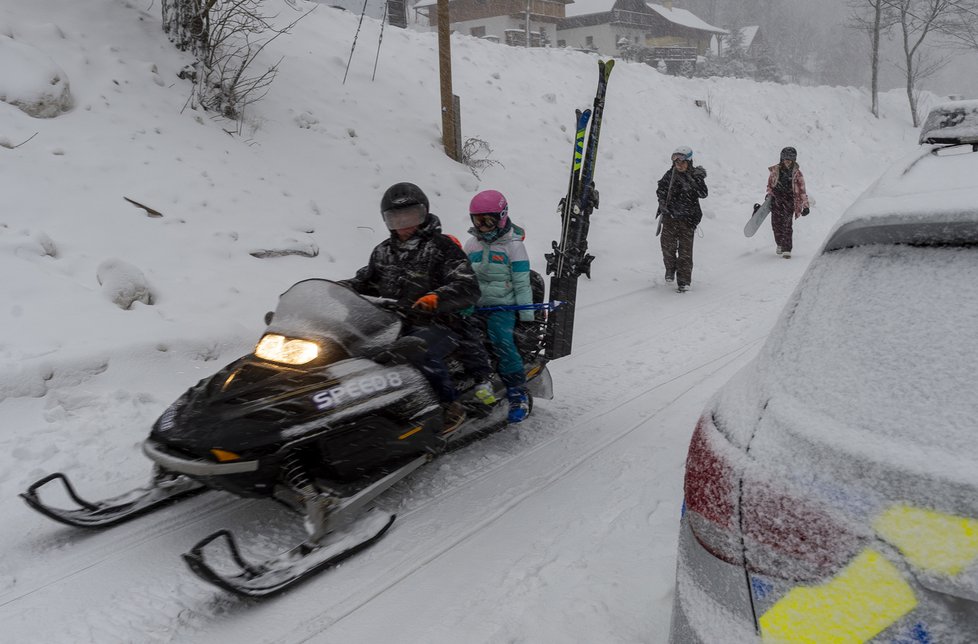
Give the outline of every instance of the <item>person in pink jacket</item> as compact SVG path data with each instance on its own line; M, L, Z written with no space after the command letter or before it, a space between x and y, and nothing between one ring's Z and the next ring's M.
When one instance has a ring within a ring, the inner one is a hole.
M774 237L777 247L777 254L786 259L790 259L792 248L793 220L801 216L807 216L810 211L809 201L803 175L797 163L797 150L793 147L786 147L781 150L780 163L769 168L770 173L767 184L766 194L772 198L771 221Z

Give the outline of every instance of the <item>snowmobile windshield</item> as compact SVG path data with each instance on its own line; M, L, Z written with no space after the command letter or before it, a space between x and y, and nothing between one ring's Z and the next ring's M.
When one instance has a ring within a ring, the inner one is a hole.
M400 335L401 322L398 316L371 303L352 290L335 282L319 279L311 279L298 282L280 296L278 305L265 333L316 341L330 340L336 343L351 356L359 356L389 345Z

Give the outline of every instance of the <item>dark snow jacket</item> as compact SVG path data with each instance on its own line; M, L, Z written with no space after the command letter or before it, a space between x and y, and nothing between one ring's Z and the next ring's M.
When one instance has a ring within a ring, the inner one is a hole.
M480 296L480 288L468 258L457 244L441 232L440 220L430 213L427 219L409 240L402 242L392 230L390 237L374 248L367 265L359 270L354 278L343 282L359 293L398 300L404 307L409 307L419 298L431 292L438 295L438 307L435 316L419 313L410 315L409 322L416 326L423 326L435 321L453 328L458 326L458 312L476 304Z
M695 226L699 224L702 218L702 211L699 203L699 199L708 197L708 191L705 181L705 171L702 167L698 166L683 172L679 172L672 168L666 172L659 181L656 193L658 199L660 216L683 220Z

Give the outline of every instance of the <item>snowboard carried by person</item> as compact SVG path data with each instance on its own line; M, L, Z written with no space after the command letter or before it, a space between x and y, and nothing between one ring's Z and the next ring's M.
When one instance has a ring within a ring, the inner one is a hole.
M771 211L772 203L772 196L768 195L763 202L759 204L755 203L753 207L753 213L747 222L744 227L744 235L747 237L752 237L760 227Z

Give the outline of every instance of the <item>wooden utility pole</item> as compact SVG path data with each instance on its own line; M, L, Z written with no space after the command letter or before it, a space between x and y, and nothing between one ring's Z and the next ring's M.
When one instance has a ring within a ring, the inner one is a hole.
M446 154L455 161L459 161L460 157L459 143L456 133L459 129L458 118L455 107L452 85L450 34L449 0L438 0L437 8L438 14L438 41L441 99L443 146Z

